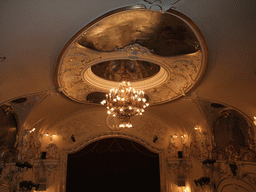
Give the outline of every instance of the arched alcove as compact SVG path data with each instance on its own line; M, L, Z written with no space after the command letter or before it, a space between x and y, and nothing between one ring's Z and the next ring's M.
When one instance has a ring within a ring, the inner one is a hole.
M255 186L251 183L247 182L243 180L232 179L228 178L224 178L224 179L220 181L220 182L217 186L217 192L228 192L232 191L241 192L251 192L255 191Z
M156 191L160 191L160 178L159 159L159 155L150 151L143 146L133 141L122 138L107 138L91 143L78 152L68 155L67 171L66 192L77 191L83 189L97 191L113 191L111 192L120 191L148 191L152 190Z
M256 158L255 149L254 133L252 123L248 121L246 117L235 110L230 109L228 110L224 110L220 112L213 123L213 133L215 145L214 150L214 157L218 159L228 160L229 159L244 160L248 160L255 161Z

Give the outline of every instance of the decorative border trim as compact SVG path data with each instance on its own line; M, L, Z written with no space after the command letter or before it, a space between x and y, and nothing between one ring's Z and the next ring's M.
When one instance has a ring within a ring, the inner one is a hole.
M136 82L132 82L132 87L135 89L140 89L144 90L151 89L163 83L168 79L169 75L167 71L162 67L161 67L159 72L154 76L153 77L146 80ZM93 73L90 67L84 71L84 74L82 75L85 81L89 83L91 85L103 90L107 90L108 91L113 88L118 88L119 84L119 82L110 81L100 78Z

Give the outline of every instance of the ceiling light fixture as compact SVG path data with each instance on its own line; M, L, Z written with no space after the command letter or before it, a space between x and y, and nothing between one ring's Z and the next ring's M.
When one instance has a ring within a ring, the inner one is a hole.
M130 119L131 117L136 115L140 115L144 112L144 108L148 107L149 105L144 97L144 92L142 91L135 91L131 86L130 82L126 81L123 81L123 82L119 84L119 88L117 89L111 89L109 94L106 94L106 99L101 102L102 105L106 105L108 110L107 112L108 114L113 116L114 117L118 117L120 122L119 127L120 128L128 128L132 127L132 125Z

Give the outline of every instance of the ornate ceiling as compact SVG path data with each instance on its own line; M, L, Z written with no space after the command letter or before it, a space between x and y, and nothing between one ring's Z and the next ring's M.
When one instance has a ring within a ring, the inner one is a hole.
M200 175L209 173L205 167L201 170L201 162L211 154L217 159L221 169L215 181L220 181L217 186L222 191L231 191L237 189L241 191L254 191L255 175L247 172L256 172L248 165L254 163L256 158L255 139L255 125L252 120L256 114L256 90L255 62L256 58L255 39L255 1L242 2L238 0L208 1L168 0L145 0L139 3L135 0L120 1L116 0L107 1L99 0L90 1L78 0L75 3L67 0L45 1L22 1L6 0L0 2L0 42L0 123L1 161L10 162L11 167L18 158L35 162L36 167L43 151L48 153L47 158L54 159L45 164L47 169L56 167L57 158L61 157L59 178L52 175L49 181L53 182L55 178L62 182L52 191L57 191L57 187L65 186L65 165L67 158L63 155L77 151L92 142L111 137L118 137L132 140L160 154L162 162L169 163L161 170L166 170L172 179L177 173L177 163L169 159L177 158L177 151L184 150L184 157L193 159L193 179ZM98 104L113 87L117 87L119 82L124 79L129 79L134 88L144 90L150 104L142 118L133 118L134 128L119 130L115 125L115 120L107 116L105 108ZM236 172L225 162L232 161L244 161ZM190 165L184 161L185 174ZM244 178L235 185L233 181L238 178ZM246 190L242 185L251 185ZM161 177L162 183L166 183Z
M115 10L100 17L93 21L78 32L63 49L58 60L58 65L56 69L56 77L59 90L72 100L84 103L91 103L87 96L93 93L104 93L109 91L110 89L118 87L118 83L123 80L131 80L133 88L145 91L149 99L149 104L158 104L168 102L183 96L199 82L202 77L207 65L208 53L207 47L204 39L198 27L188 18L184 15L176 11L170 10L164 13L150 11L141 6L134 6Z

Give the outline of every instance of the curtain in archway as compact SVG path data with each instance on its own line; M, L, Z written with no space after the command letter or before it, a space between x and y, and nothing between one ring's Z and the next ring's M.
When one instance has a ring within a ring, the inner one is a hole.
M108 190L113 192L118 191L134 191L132 192L141 191L160 191L159 154L154 153L137 143L129 140L118 138L109 138L107 139L99 140L87 146L83 149L73 154L68 155L67 183L66 192L81 191L97 191Z

